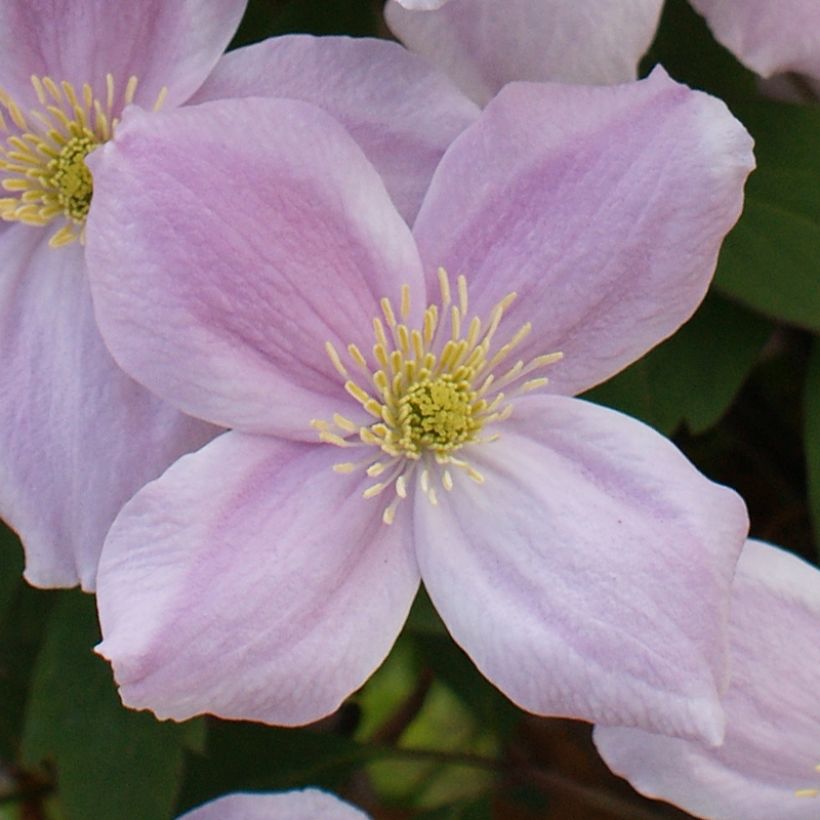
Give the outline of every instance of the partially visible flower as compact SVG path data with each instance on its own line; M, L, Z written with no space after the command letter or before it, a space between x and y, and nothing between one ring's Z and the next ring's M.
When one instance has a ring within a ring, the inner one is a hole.
M367 815L350 804L330 794L314 788L280 793L236 793L213 800L180 816L177 820L367 820Z
M764 77L790 72L820 80L820 3L815 0L689 0L695 9L704 16L716 39L735 54L741 62Z
M391 29L401 41L449 75L473 99L483 105L508 82L519 80L605 84L623 82L636 79L638 62L654 38L663 0L492 0L451 0L447 3L400 3L392 0L385 6L385 18Z
M820 623L820 571L786 551L755 541L748 541L741 556L734 584L730 626L731 684L723 700L727 722L724 744L711 749L695 742L653 734L634 729L596 727L595 742L606 763L643 794L674 803L695 816L722 820L815 820L820 816Z
M93 182L85 157L112 138L123 108L129 104L166 109L223 96L278 94L312 101L337 114L382 173L397 207L409 220L415 215L434 169L448 142L478 115L476 107L420 59L393 43L343 38L282 37L220 56L241 18L247 0L137 0L124 4L101 0L33 2L6 0L0 6L0 179L0 216L8 222L0 228L0 340L4 356L0 376L0 515L20 533L26 552L26 578L38 586L93 586L104 535L124 501L182 454L203 444L216 433L213 427L182 415L148 393L119 370L99 338L86 282L83 240L88 214L94 210Z
M92 163L101 204L88 223L90 277L101 330L124 368L182 409L234 429L175 465L134 497L113 525L101 558L98 601L104 639L99 651L112 661L125 703L178 719L201 712L290 724L308 722L334 710L382 661L403 625L421 577L449 629L489 679L528 711L643 726L719 742L728 597L735 561L746 535L745 508L735 494L704 479L668 441L635 420L569 397L607 378L673 331L690 315L708 287L722 238L740 213L744 180L753 164L750 138L719 101L677 85L660 71L644 82L608 88L514 83L450 146L437 170L411 233L390 202L379 176L344 130L317 107L286 100L227 100L154 116L134 111Z
M610 83L634 78L637 64L653 39L663 0L573 0L452 0L434 3L389 0L384 11L389 26L400 40L449 74L473 99L483 104L507 82L518 80L556 80L586 83ZM734 53L743 64L765 77L790 71L820 81L820 4L815 0L691 0L693 6L704 16L716 39Z

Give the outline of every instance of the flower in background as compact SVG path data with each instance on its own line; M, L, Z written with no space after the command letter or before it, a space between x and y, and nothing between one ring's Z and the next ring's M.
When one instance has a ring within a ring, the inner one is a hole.
M183 104L221 97L274 93L311 100L336 112L382 171L398 208L412 219L435 167L448 142L478 115L477 109L443 78L397 44L367 39L280 37L220 57L242 16L246 0L142 0L122 6L103 0L33 4L24 0L7 0L0 9L0 177L2 185L0 243L0 337L4 354L0 383L0 515L20 533L26 550L26 578L36 585L93 587L103 537L122 504L145 482L157 476L182 453L198 447L214 435L214 427L184 416L151 395L118 369L98 336L86 280L83 242L88 214L93 211L93 181L85 160L89 154L112 138L125 105L168 110Z
M724 744L714 748L678 738L666 737L633 729L596 727L595 742L606 762L643 794L672 802L695 816L707 818L742 818L746 820L813 820L820 815L820 700L816 681L820 667L820 571L785 551L756 541L748 541L741 555L733 588L730 628L731 683L723 699L727 723Z
M723 734L719 694L725 682L725 633L730 580L747 531L744 505L734 493L703 478L672 444L638 421L570 397L611 376L675 330L694 311L709 284L722 238L740 213L743 183L753 164L750 138L722 103L676 84L660 71L644 82L606 88L514 83L447 149L411 231L392 206L378 174L346 132L318 108L292 100L226 100L157 116L133 112L92 163L100 203L87 225L90 278L102 333L124 369L188 413L234 429L178 463L136 495L113 524L100 561L98 602L104 640L98 650L112 662L125 703L179 719L201 712L287 724L308 723L334 710L383 660L404 623L421 578L452 635L489 679L525 710L656 729L718 742Z
M422 55L452 78L478 104L486 104L506 83L517 80L566 82L590 84L612 84L636 79L638 62L651 43L660 17L663 0L573 0L454 0L436 5L437 11L420 11L422 4L390 0L385 7L385 18L393 33L412 50Z
M297 791L291 791L280 793L235 793L208 802L180 816L177 820L366 820L367 816L362 811L330 794L314 788Z
M454 0L432 3L409 0L389 0L384 11L389 26L400 40L450 75L473 99L483 104L507 82L518 80L612 83L634 79L638 62L653 39L662 7L662 0L582 0L570 3L557 0ZM820 81L820 4L812 0L690 0L697 11L704 16L716 39L734 53L743 64L765 77L792 71Z

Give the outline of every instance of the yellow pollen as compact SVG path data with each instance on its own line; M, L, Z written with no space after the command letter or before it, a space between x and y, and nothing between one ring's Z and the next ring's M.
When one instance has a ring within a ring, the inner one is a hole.
M32 76L31 81L40 106L25 112L6 91L0 88L0 134L5 134L5 143L0 145L0 186L11 195L0 199L0 218L6 221L19 221L29 225L44 226L56 219L62 219L63 224L50 239L50 245L57 247L79 240L83 242L85 221L90 207L93 191L92 175L85 162L87 156L97 147L111 138L121 109L133 101L138 83L136 76L129 78L121 95L117 95L114 77L108 73L103 94L98 97L88 83L77 89L69 82L55 82L52 78ZM155 110L161 106L166 92L163 88L154 106Z
M533 330L528 322L498 344L503 317L516 297L510 292L492 308L487 319L468 315L468 290L465 276L459 276L453 290L446 272L439 268L440 301L425 309L420 328L409 328L406 323L411 311L409 285L402 286L397 311L387 296L379 301L382 316L374 317L372 355L369 359L358 345L350 344L344 349L354 368L348 368L333 343L325 342L325 350L346 391L372 420L360 427L346 416L335 415L332 422L312 420L321 440L339 447L367 447L369 454L358 461L338 463L334 468L340 474L362 469L368 477L379 479L364 490L364 498L389 498L381 516L386 524L393 522L398 504L415 484L432 505L438 504L437 484L448 493L455 489L454 471L459 471L478 485L486 478L464 457L464 446L498 441L497 431L484 435L485 427L502 423L513 413L512 398L544 387L549 380L543 375L530 376L561 359L562 353L541 354L529 361L504 362Z

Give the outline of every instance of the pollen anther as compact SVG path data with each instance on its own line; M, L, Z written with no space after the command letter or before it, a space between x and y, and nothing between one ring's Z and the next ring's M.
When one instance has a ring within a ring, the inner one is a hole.
M395 494L382 515L384 523L391 524L399 501L409 496L410 480L418 467L418 487L432 505L439 504L434 478L447 493L455 488L452 468L463 472L476 484L483 484L486 478L463 457L463 447L497 441L497 431L484 435L485 427L505 421L513 413L513 397L544 387L548 380L543 374L530 379L532 373L560 360L562 353L541 354L528 362L518 361L498 375L492 372L531 333L532 327L526 322L502 345L493 344L503 318L517 294L509 293L491 309L488 321L467 315L469 303L466 277L457 276L454 301L449 276L439 268L440 305L430 304L423 313L421 328L409 328L406 323L411 310L409 285L402 286L398 313L387 296L378 302L382 316L373 317L372 365L355 343L347 346L346 353L367 381L354 381L335 346L327 341L325 347L331 362L344 381L344 389L376 421L359 427L345 416L335 415L332 423L312 421L322 441L344 447L365 446L378 449L373 457L362 461L367 476L380 479L362 492L365 498L377 497L392 484ZM349 472L350 463L336 465L337 472Z
M0 176L2 188L15 196L0 198L0 219L44 227L57 217L63 217L65 223L50 239L50 245L56 247L84 239L84 228L93 193L93 179L84 159L98 146L109 140L118 121L116 112L133 101L138 84L137 77L128 78L121 100L116 98L114 77L108 73L104 95L98 98L88 83L78 90L68 81L58 82L49 77L31 76L31 82L40 107L25 112L5 90L0 89L0 108L7 111L13 127L8 124L0 112L0 131L6 132L5 145L0 145ZM163 88L153 109L161 107L166 92Z

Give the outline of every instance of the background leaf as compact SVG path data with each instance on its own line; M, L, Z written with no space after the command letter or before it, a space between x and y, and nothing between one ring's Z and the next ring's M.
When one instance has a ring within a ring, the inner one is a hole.
M47 636L38 657L25 722L23 738L23 763L32 767L45 760L55 769L62 809L67 820L137 820L168 820L171 816L182 773L183 750L187 745L202 746L202 722L183 724L156 721L149 713L129 711L120 705L108 665L92 653L92 648L99 640L94 599L77 591L61 593L49 619Z
M692 433L703 432L715 424L726 411L755 362L771 330L769 323L752 312L714 295L710 295L692 319L672 337L651 351L643 358L610 380L588 392L585 397L641 419L669 436L684 423Z

